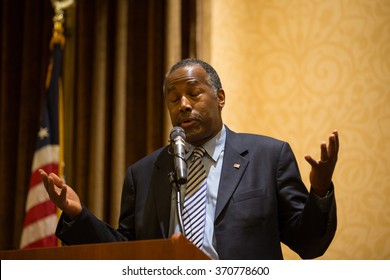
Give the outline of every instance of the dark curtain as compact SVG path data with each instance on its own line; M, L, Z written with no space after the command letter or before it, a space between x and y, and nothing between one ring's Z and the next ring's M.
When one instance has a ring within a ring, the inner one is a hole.
M166 144L164 121L164 102L161 88L167 67L165 54L166 40L166 11L169 0L124 1L116 0L81 0L75 5L73 26L66 30L66 41L74 43L72 51L66 52L63 60L68 69L64 79L66 99L65 131L66 135L65 166L66 180L78 193L84 204L99 211L97 216L110 223L117 223L118 201L120 187L112 188L112 183L118 181L117 176L122 181L127 166L159 147ZM1 22L0 29L1 40L0 51L0 133L0 250L18 249L24 217L24 209L36 136L45 88L46 71L50 56L49 42L51 37L53 11L50 1L2 0L0 7ZM182 58L187 57L195 37L187 32L193 32L196 9L193 1L181 1L182 35ZM122 7L126 7L124 18L128 20L124 29L126 47L124 62L117 54L123 33L118 32L118 20ZM122 84L125 95L118 94ZM122 138L124 144L117 147ZM126 70L121 69L122 64L126 66ZM124 79L119 77L123 71ZM118 115L118 110L125 116Z
M43 101L43 96L45 89L45 81L49 55L49 42L51 37L52 19L53 14L50 1L31 1L3 0L0 8L1 20L1 54L0 71L1 75L0 82L0 177L0 249L9 249L18 247L24 215L24 206L27 191L39 117Z

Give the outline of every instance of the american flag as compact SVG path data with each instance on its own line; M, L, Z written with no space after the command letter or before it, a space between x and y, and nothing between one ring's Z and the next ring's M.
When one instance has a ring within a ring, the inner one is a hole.
M54 44L51 64L49 65L47 81L48 84L45 99L45 103L40 122L40 127L37 134L36 146L33 161L25 210L26 211L20 245L21 249L44 247L53 247L58 245L58 241L55 235L55 230L57 222L57 209L53 202L50 200L40 177L38 170L42 169L48 174L52 172L58 174L59 172L60 155L59 134L59 103L60 69L62 56L60 44Z

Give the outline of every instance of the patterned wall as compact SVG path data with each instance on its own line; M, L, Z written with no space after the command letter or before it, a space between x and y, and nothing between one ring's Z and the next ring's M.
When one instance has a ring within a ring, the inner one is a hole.
M299 164L304 181L308 183L309 166L303 156L308 153L318 158L320 142L327 139L328 134L335 128L339 129L341 144L338 163L334 177L338 206L339 227L334 241L322 259L390 259L390 40L390 0L210 0L209 58L220 74L227 98L227 105L224 109L224 120L233 130L265 134L288 141L292 145ZM298 258L287 248L283 248L287 259Z

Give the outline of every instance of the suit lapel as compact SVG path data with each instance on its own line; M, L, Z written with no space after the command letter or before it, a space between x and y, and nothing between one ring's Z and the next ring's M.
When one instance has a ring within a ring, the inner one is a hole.
M219 186L215 218L216 220L228 202L231 198L239 183L248 165L249 161L245 156L248 152L247 148L241 147L237 134L226 128L227 134L224 155L224 159ZM152 208L145 211L148 211L154 209L158 221L162 236L168 238L170 215L172 189L168 179L168 174L173 171L173 161L172 156L168 154L168 149L164 148L156 160L155 165L151 179L152 200L154 205L148 205Z
M168 237L169 230L169 226L171 203L171 199L172 189L168 179L168 175L172 170L172 157L169 155L167 147L160 154L155 163L155 167L151 179L151 183L153 202L156 208L152 207L150 209L155 209L156 213L155 214L158 220L159 226L162 234L164 238Z
M226 138L226 142L225 146L223 163L220 181L219 185L217 203L216 207L215 220L217 219L228 202L233 194L239 183L241 178L246 170L249 160L243 156L247 153L247 148L240 148L240 141L236 139L236 134L227 128L226 129L227 133Z

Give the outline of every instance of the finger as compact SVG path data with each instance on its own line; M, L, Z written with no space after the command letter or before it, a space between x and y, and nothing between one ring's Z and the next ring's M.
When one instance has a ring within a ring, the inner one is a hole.
M47 173L44 170L40 169L39 168L39 172L45 188L46 190L47 192L48 190L49 184L48 177Z
M335 159L337 158L338 148L338 136L337 131L334 131L329 137L329 157Z
M47 187L46 189L49 195L49 196L52 200L56 198L58 195L55 190L56 187L55 186L53 181L51 177L47 177Z
M336 152L340 151L339 150L339 135L337 130L335 130L334 129L333 134L335 138L335 140Z
M44 186L49 195L50 198L54 198L58 195L55 190L55 188L56 188L52 179L50 176L48 176L46 172L42 170L38 171L40 172L42 180L43 180Z
M322 162L326 162L330 159L329 158L327 147L325 142L321 143L320 147L321 151L321 155L320 160Z
M317 166L318 165L317 161L313 159L310 155L306 155L305 158L306 161L313 167Z
M62 186L63 188L64 182L59 176L54 173L50 173L49 177L53 180L55 185L61 188Z
M62 202L66 201L67 189L67 187L63 187L61 190L60 197L61 201L64 201Z
M44 176L48 176L46 172L42 169L39 169L39 174L40 172L41 177Z

